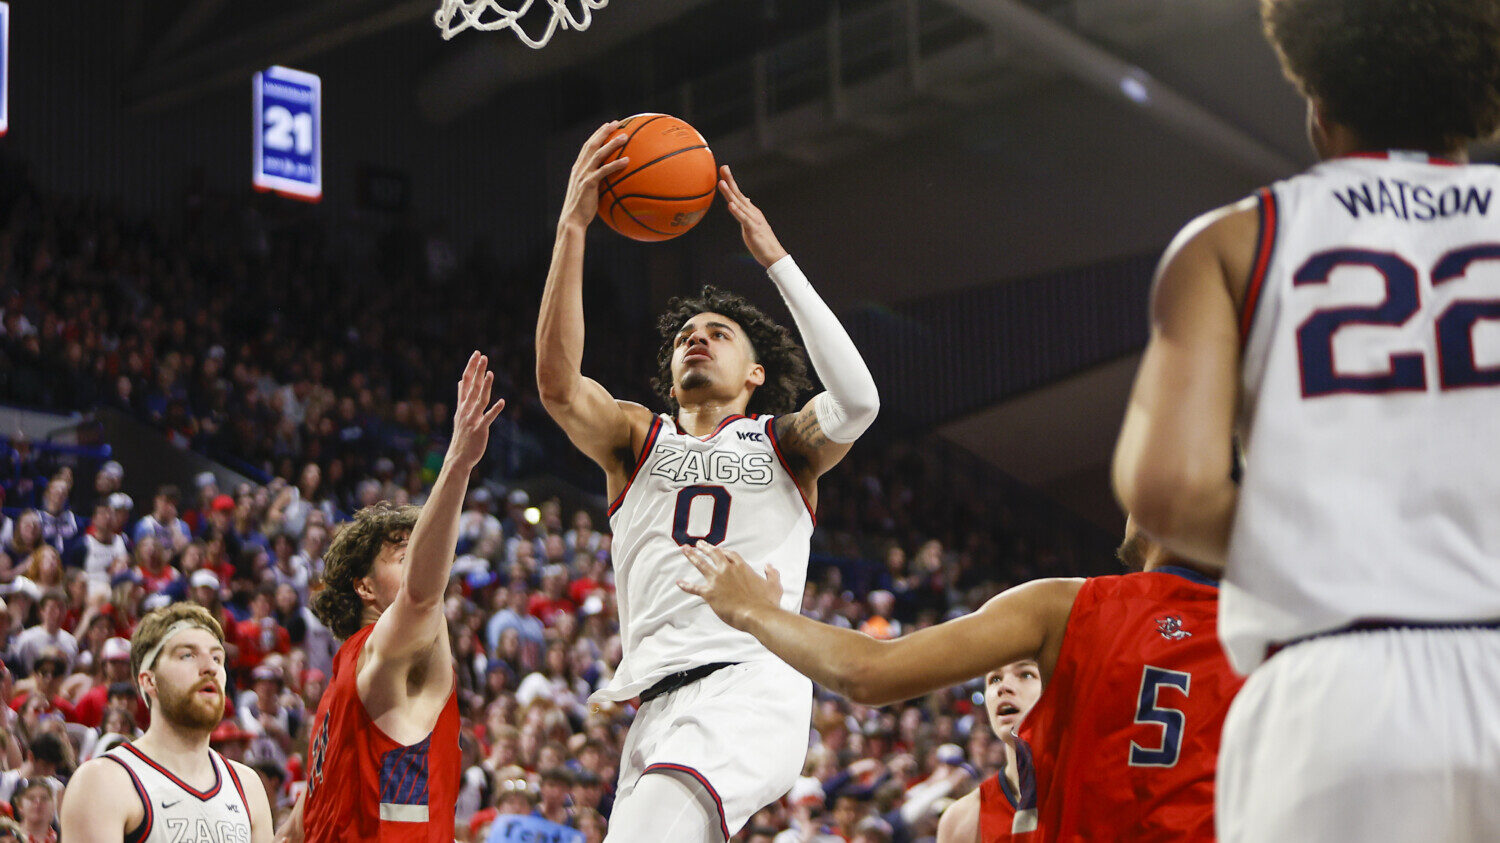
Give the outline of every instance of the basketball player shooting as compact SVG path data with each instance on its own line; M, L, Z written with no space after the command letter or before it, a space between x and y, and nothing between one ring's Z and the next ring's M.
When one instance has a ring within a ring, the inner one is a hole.
M604 163L626 138L609 122L585 142L571 174L537 327L537 380L543 404L577 447L605 470L610 498L620 630L625 654L612 680L591 699L594 703L642 700L624 748L608 841L723 841L737 831L753 812L789 791L804 760L811 709L811 685L748 636L730 628L673 584L690 569L678 549L701 539L783 567L789 585L782 604L790 610L800 605L819 476L837 464L878 413L877 389L853 342L780 244L765 219L723 167L719 187L749 249L784 297L826 389L798 410L792 401L809 385L801 352L786 331L738 296L706 286L699 296L673 300L658 323L663 336L656 387L672 413L655 416L645 406L616 399L580 371L584 340L582 278L585 232L596 212L599 181L629 165L627 159Z
M210 840L267 843L272 839L272 811L259 775L248 766L226 759L209 747L210 735L224 715L225 653L223 633L216 620L201 606L181 602L143 617L131 637L131 658L138 691L153 713L146 734L81 765L66 786L59 839L75 843L122 843L126 841Z
M470 474L486 450L490 428L506 402L489 403L493 381L486 356L472 354L458 387L452 437L438 476L423 507L396 507L384 502L364 508L340 530L325 555L324 587L313 600L313 612L344 642L335 657L329 684L312 722L307 787L279 834L278 840L341 843L452 843L460 773L459 722L452 648L442 603L449 581L462 506Z
M1237 670L1252 672L1226 723L1220 773L1221 840L1493 841L1500 838L1500 671L1500 477L1494 456L1500 437L1500 286L1497 282L1500 170L1467 164L1467 146L1500 128L1500 4L1491 0L1262 0L1265 31L1307 102L1309 134L1322 164L1191 223L1170 247L1154 284L1150 335L1114 458L1116 492L1150 532L1179 552L1224 569L1220 633ZM1238 433L1246 456L1241 484L1229 480L1231 436Z
M701 596L729 625L750 633L780 658L821 685L864 705L883 705L923 695L1027 658L1038 666L1046 688L1020 726L1018 739L1029 748L1034 786L1023 769L1013 814L1017 831L1035 831L1039 840L1112 840L1213 843L1215 762L1224 718L1241 681L1231 670L1215 635L1219 588L1198 566L1168 553L1130 522L1118 555L1134 573L1085 579L1041 579L1004 591L973 613L887 642L816 621L786 609L779 571L768 565L763 575L734 552L702 544L682 550L703 577L678 582L681 590Z

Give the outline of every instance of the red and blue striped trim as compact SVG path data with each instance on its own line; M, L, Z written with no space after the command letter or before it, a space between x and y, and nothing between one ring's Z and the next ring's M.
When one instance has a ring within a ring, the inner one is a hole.
M764 426L767 436L780 463L788 475L804 504L815 527L817 522L816 512L797 480L796 476L779 446L779 441L774 429L775 417L768 417Z
M108 754L100 755L120 765L129 776L144 808L144 816L137 828L125 834L123 843L140 843L148 838L154 825L154 812L152 803L142 783L132 769L123 760Z
M186 783L139 750L130 743L120 745L150 766L180 788L201 801L206 801L217 795L222 786L222 777L219 772L217 765L214 764L215 782L212 788L206 792L197 790Z
M656 416L653 421L636 462L627 478L626 484L607 510L607 515L612 517L623 503L625 497L638 473L642 469L652 450L662 426L662 417Z
M1279 207L1274 191L1269 188L1263 188L1258 192L1259 206L1259 231L1255 252L1255 259L1247 286L1241 310L1240 329L1242 351L1248 341L1275 249L1279 220Z
M248 803L244 789L238 775L234 769L232 762L210 749L211 755L217 759L222 764L238 794L245 809L247 819L252 815L251 808Z
M671 771L689 775L702 785L713 800L718 811L721 831L726 841L730 839L730 834L722 801L716 790L700 772L693 768L685 765L664 762L650 765L643 770L643 775L649 773L660 771Z

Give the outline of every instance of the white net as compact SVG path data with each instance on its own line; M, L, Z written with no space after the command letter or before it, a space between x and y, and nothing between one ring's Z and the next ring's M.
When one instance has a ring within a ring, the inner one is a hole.
M592 11L606 7L610 0L574 0L580 9L576 16L565 0L520 0L519 8L509 9L499 0L442 0L442 7L433 15L445 41L468 28L484 30L510 29L520 41L533 49L542 49L558 29L586 30L592 21ZM533 18L547 15L543 8L551 9L544 31L538 36L534 36L523 27L522 21L532 10L534 5L539 8Z

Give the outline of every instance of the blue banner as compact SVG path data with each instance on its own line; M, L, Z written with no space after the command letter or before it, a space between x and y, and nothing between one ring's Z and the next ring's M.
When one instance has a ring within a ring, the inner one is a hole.
M256 188L310 201L319 201L322 192L321 83L317 75L278 66L274 66L255 75L253 83L254 109L254 160L253 183Z

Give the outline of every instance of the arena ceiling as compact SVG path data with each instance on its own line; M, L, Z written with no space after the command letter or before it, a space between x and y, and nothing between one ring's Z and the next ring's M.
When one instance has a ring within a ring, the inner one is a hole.
M1123 257L1157 254L1186 220L1309 164L1299 102L1262 39L1253 0L612 0L586 32L561 32L545 50L530 51L505 33L466 32L445 43L431 24L438 0L154 0L123 29L136 60L123 85L125 102L140 113L168 112L235 85L270 62L297 65L375 51L412 81L424 120L439 131L486 110L524 108L577 91L579 107L535 118L551 134L549 164L565 169L582 126L612 99L649 87L713 127L712 142L721 160L732 160L780 231L817 231L811 263L840 268L817 279L836 306L886 305ZM942 434L1111 530L1121 523L1108 489L1106 467L1136 359L1132 356L1100 362L941 425ZM733 228L721 224L689 249L733 249ZM1084 331L1082 325L1056 324L1058 333ZM838 201L844 196L862 196L858 209Z

